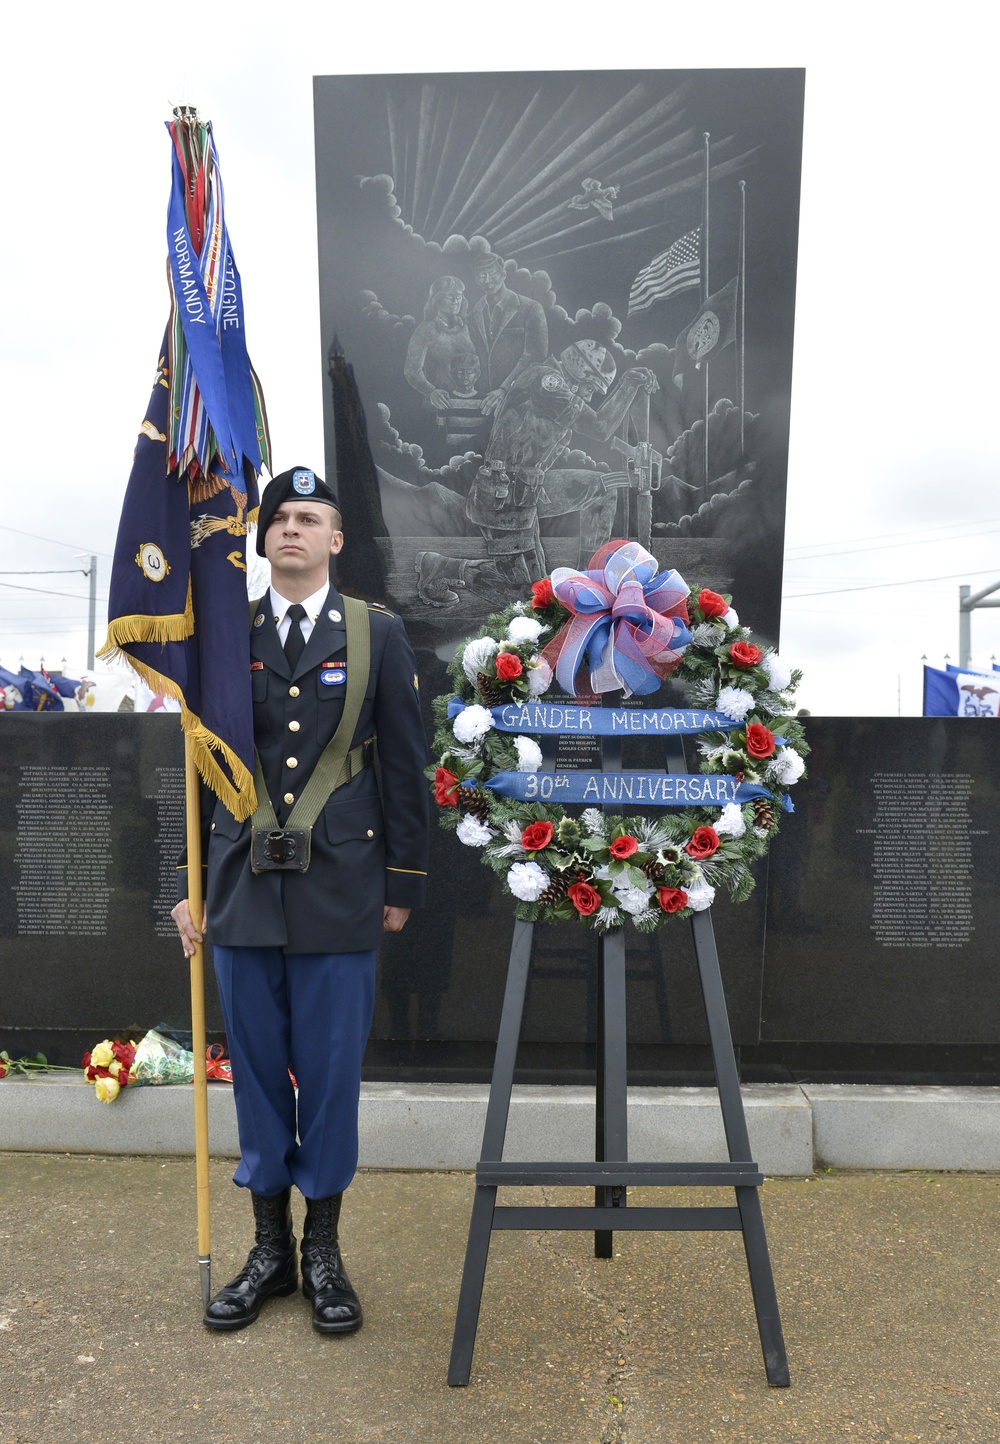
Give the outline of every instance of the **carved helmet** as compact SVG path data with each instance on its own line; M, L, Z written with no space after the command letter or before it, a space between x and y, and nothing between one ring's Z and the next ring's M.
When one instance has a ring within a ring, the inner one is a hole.
M573 343L560 354L559 361L564 370L576 380L589 382L603 393L607 392L616 375L615 363L603 345L591 340L581 340Z

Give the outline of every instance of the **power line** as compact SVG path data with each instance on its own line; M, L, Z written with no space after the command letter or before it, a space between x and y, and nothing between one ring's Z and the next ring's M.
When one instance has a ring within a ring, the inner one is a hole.
M929 533L934 536L945 530L952 530L957 527L970 526L981 527L996 521L1000 521L1000 517L984 518L978 522L966 521L950 523L942 523L931 528L927 527L872 535L851 539L841 539L837 544L850 545L856 542L869 542L875 540L922 535ZM826 543L800 543L797 547L821 546Z
M30 532L8 526L0 523L0 530L8 531L18 535L25 536L52 544L62 546L78 551L85 551L91 554L111 558L112 554L104 552L92 547L85 547L79 544L71 544Z
M808 597L838 594L842 593L900 586L912 586L947 580L963 579L969 576L984 574L995 574L997 567L987 568L934 577L926 577L901 581L885 582L856 587L845 587L810 593L792 594L786 599L792 601Z
M942 541L947 542L986 535L995 534L1000 528L979 529L960 533L950 537L943 537L939 535L929 535L919 540L889 543L872 547L852 547L842 551L817 552L810 555L791 558L789 560L797 563L846 555L858 555L872 551L894 549L904 547L936 544Z
M73 594L31 587L27 587L16 584L0 583L0 587L39 594L54 595L84 601L90 600L87 594ZM107 596L99 599L107 602Z

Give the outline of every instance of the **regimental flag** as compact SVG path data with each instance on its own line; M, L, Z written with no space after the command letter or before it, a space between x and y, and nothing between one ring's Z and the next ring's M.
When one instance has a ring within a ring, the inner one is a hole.
M979 674L957 670L941 670L924 665L923 716L998 717L1000 713L1000 680Z
M675 294L698 286L700 278L700 227L696 227L676 241L665 251L655 257L638 273L631 287L627 314L630 316L648 308L658 301L667 299Z
M257 519L257 474L270 463L266 419L246 351L241 288L223 215L221 182L211 129L190 112L175 113L178 118L168 126L174 145L173 182L168 218L172 310L147 410L139 431L119 527L110 588L108 638L101 656L123 655L155 693L179 699L183 723L200 776L239 820L255 811L246 557L247 528Z
M31 710L25 702L23 690L24 682L23 678L0 667L0 711Z
M738 278L734 277L721 289L706 300L693 320L679 335L676 342L673 379L678 388L682 387L685 374L699 370L735 340L738 290Z

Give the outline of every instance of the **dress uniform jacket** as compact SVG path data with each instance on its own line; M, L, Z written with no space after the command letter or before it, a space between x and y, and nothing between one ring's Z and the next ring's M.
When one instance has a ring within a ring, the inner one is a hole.
M276 871L253 874L250 865L251 821L240 823L211 795L202 816L207 862L207 908L211 939L226 947L280 947L287 952L359 952L379 947L383 937L383 906L418 907L424 900L428 846L427 745L419 706L415 660L400 617L376 604L368 604L371 643L368 683L351 747L374 740L367 754L378 758L332 794L313 827L310 866L306 872ZM347 656L343 600L332 585L298 664L289 668L265 594L258 604L250 628L251 674L255 741L267 788L280 826L284 824L342 716L348 668L361 663Z

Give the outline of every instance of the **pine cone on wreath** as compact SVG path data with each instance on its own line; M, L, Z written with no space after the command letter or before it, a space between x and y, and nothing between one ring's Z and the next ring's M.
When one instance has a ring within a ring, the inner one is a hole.
M775 812L771 803L765 798L759 797L754 799L753 803L755 826L763 831L771 831L775 825Z
M477 686L485 706L490 707L500 705L504 700L504 695L497 683L496 679L492 678L487 673L479 672L477 676Z
M639 866L641 871L652 881L656 883L661 882L665 874L662 865L658 862L656 858L652 858Z
M489 812L489 796L483 791L475 788L461 787L457 790L458 805L461 810L470 813L483 823L488 822Z
M549 886L545 890L537 899L538 903L544 906L554 905L567 895L569 887L573 880L572 870L557 872L551 875Z

